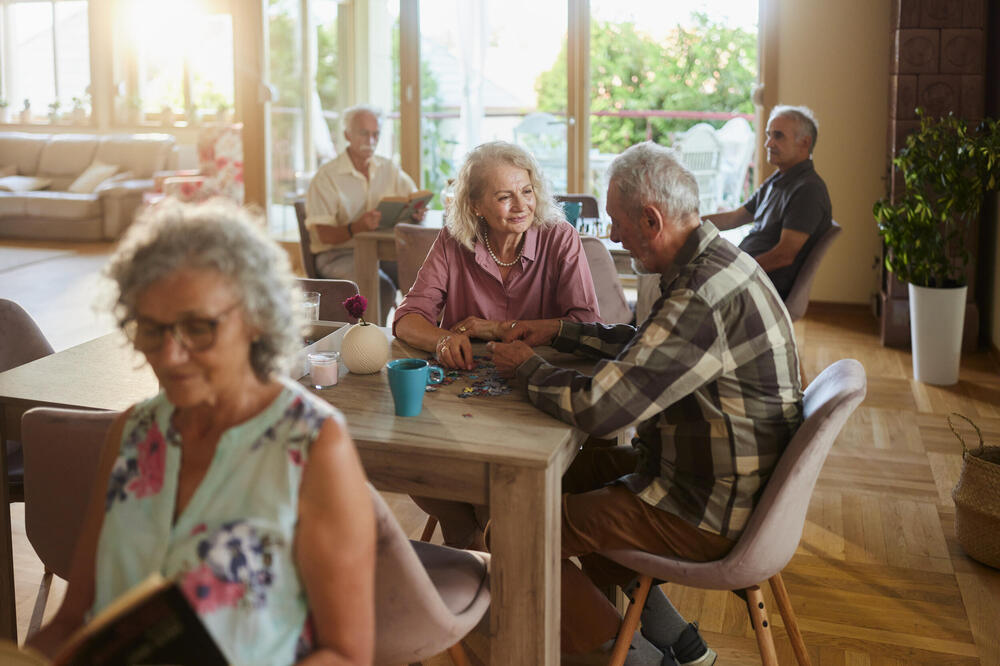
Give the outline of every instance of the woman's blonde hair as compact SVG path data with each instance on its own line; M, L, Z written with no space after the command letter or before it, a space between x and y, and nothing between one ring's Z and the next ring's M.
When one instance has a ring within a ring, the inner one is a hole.
M468 154L455 182L455 197L446 210L446 226L452 237L467 249L472 250L480 233L479 219L474 211L475 203L482 199L488 178L493 167L502 164L527 170L535 197L535 216L532 226L547 227L566 221L564 210L555 202L549 185L534 157L522 147L502 141L495 141L479 145Z

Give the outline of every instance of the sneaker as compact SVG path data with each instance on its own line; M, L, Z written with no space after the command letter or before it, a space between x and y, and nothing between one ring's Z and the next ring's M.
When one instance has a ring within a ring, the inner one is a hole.
M681 666L712 666L717 661L717 653L708 647L698 631L698 623L689 623L688 627L684 630L679 638L671 647L671 651L677 664Z

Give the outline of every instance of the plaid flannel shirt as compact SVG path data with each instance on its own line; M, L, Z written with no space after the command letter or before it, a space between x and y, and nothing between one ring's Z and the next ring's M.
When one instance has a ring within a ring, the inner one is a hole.
M620 480L649 504L679 516L698 527L735 540L744 529L761 490L802 419L802 397L796 345L789 316L769 279L753 259L720 237L714 225L705 222L692 233L661 281L662 295L641 327L563 322L553 345L557 350L600 359L592 376L552 366L536 355L517 367L517 380L538 408L595 436L608 438L633 425L638 429L632 444L640 450L639 469Z

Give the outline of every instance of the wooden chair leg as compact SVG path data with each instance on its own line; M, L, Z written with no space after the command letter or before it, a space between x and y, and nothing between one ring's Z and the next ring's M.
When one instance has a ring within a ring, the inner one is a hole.
M428 516L420 540L424 542L430 542L438 523L437 519L432 516Z
M40 629L44 617L44 613L52 582L53 573L47 569L45 569L39 588L34 607L30 618L25 641L27 642Z
M642 575L634 598L629 606L612 651L609 666L623 666L629 650L633 636L639 624L640 616L645 604L652 582L651 576Z
M459 642L452 646L447 651L452 661L455 666L472 666L462 644Z
M811 661L805 646L803 638L797 624L797 620L781 575L779 572L769 579L769 583L781 616L790 639L799 666L811 666Z
M754 586L745 590L748 610L755 632L763 666L779 666L765 606L762 592L759 586Z

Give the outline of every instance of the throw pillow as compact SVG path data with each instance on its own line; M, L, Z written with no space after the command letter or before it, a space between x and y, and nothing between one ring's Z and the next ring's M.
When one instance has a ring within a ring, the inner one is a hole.
M51 183L50 179L38 177L12 175L0 178L0 191L17 192L25 192L44 189L48 187Z
M17 169L16 165L5 165L0 167L0 178L10 176L17 175Z
M82 194L89 194L94 192L95 188L105 180L115 174L119 168L117 165L105 164L95 160L67 189L68 192Z

